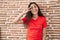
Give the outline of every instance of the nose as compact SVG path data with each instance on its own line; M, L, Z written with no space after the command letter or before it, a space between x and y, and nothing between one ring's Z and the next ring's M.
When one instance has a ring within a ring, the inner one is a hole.
M36 8L34 6L30 9L35 10L36 10Z

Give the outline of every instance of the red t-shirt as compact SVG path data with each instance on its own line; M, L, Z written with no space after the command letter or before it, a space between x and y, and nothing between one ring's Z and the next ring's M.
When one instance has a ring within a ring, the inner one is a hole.
M43 28L46 28L47 26L46 18L41 16L38 16L38 18L36 20L32 18L29 22L27 28L28 26L28 30L26 40L42 40L42 34ZM25 17L21 19L23 20L23 23L25 23L27 19Z

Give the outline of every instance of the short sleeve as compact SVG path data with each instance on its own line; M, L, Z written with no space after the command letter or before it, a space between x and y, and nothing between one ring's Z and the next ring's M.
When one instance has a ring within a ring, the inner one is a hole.
M47 22L45 16L43 20L44 20L44 21L42 25L43 25L43 28L46 28L47 26Z
M26 21L26 17L22 18L23 23L27 22Z

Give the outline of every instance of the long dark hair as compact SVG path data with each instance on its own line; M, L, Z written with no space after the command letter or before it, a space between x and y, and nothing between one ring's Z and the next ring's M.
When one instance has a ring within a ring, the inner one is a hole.
M25 14L27 15L25 16L27 19L25 23L25 24L29 24L28 23L32 17L33 15L31 11L29 11ZM38 16L43 16L44 17L40 10L39 6L34 2L32 2L28 5L28 9L32 4L35 4L38 8Z

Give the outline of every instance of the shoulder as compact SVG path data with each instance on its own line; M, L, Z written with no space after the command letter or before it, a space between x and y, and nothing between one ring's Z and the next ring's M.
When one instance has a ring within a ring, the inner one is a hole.
M26 17L21 18L24 19L26 19Z
M42 20L46 20L46 17L44 16L39 16Z
M28 18L24 17L23 16L22 20L26 20Z
M46 19L46 17L44 16L38 16L41 18Z

